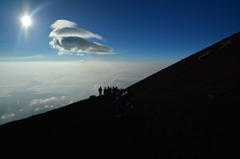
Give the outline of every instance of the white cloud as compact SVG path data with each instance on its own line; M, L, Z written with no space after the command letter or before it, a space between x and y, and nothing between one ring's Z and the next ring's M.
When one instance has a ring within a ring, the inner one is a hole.
M59 50L59 55L67 54L68 55L73 55L73 52L78 53L77 55L81 52L97 54L113 54L111 49L106 46L93 42L91 42L83 38L79 37L63 37L61 38L54 38L49 44L53 47L51 48L55 48Z
M75 27L77 24L73 22L66 20L58 20L52 24L51 27L51 28L55 29L58 28L71 27Z
M66 98L67 97L63 96L59 99L62 100Z
M91 42L85 39L86 38L95 38L101 40L102 40L102 37L89 31L85 30L81 28L77 28L75 27L77 24L73 22L65 20L57 20L56 22L51 25L51 26L54 30L50 33L49 37L52 37L53 39L49 44L53 47L51 48L58 49L59 51L59 55L65 54L70 55L76 55L72 53L77 53L77 56L78 55L82 55L78 53L81 52L96 54L113 54L112 49L108 47L101 44L95 42Z
M77 53L77 54L74 55L80 56L84 56L84 54Z
M41 104L45 104L51 101L57 101L57 98L56 97L52 97L48 99L35 99L29 102L31 103L29 105L31 106Z
M102 40L102 37L89 31L79 28L66 27L64 28L57 28L52 31L49 36L50 37L56 38L67 37L73 37L90 38L96 38L100 40Z
M39 107L35 108L35 111L38 111L46 109L54 108L54 105L48 106L50 105L46 105L42 107Z
M4 120L15 116L15 114L13 113L9 113L11 114L3 114L5 115L1 116L1 120L2 118Z

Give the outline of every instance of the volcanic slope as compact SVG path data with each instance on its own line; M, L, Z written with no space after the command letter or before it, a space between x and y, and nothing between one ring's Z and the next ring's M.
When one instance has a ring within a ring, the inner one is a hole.
M3 158L46 158L54 157L75 158L79 157L84 158L197 158L240 158L240 131L239 127L240 123L240 83L240 69L239 65L240 59L240 32L229 37L166 68L127 88L130 93L127 101L133 108L129 107L126 109L127 115L118 119L116 115L113 99L104 98L103 96L85 100L42 114L25 119L8 123L0 126L1 154Z

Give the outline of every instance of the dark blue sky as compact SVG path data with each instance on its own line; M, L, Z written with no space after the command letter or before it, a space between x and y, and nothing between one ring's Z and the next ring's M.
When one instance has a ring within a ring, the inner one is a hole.
M7 0L1 0L0 12L1 27L0 31L1 35L0 40L1 51L0 52L1 61L63 61L87 59L96 59L106 61L177 61L184 58L237 32L240 30L240 0L184 0L143 0L139 1L133 0L67 0ZM103 39L91 38L86 38L90 42L96 42L111 49L114 54L108 54L93 56L91 54L82 52L85 56L67 55L58 55L60 50L51 48L49 42L54 39L48 35L54 30L50 26L58 20L67 20L78 24L75 27L83 29L98 35ZM21 18L27 13L31 15L32 25L24 29L21 23Z

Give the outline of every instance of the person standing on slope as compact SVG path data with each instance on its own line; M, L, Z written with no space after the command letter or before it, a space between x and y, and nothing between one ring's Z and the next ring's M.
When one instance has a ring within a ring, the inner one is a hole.
M100 88L98 90L99 92L99 96L103 95L102 94L102 89L100 85Z

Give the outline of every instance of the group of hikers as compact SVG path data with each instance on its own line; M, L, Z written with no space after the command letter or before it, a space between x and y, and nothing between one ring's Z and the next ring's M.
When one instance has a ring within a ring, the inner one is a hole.
M118 87L114 87L113 85L113 87L109 87L109 85L106 89L106 86L103 90L101 87L101 85L99 89L98 88L99 96L103 95L107 97L116 97L116 95L119 91L123 91L123 89L118 89Z
M114 103L116 107L116 109L117 117L120 118L123 114L124 116L125 111L125 107L129 104L126 104L126 100L128 96L128 91L126 91L122 89L118 89L118 87L109 87L102 89L101 87L98 89L99 95L100 96L104 95L105 96L103 97L114 98Z

